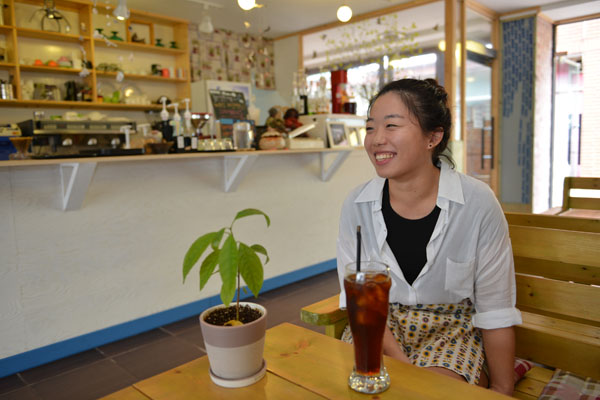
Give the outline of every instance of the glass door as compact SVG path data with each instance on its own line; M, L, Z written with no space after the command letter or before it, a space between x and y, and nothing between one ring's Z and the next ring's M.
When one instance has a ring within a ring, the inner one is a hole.
M483 15L467 6L466 13L466 55L464 76L465 80L464 139L464 153L463 160L465 173L488 184L494 192L498 194L498 163L495 146L498 141L494 131L493 82L493 71L496 54L492 37L494 28L493 20L488 16Z
M497 164L494 158L494 135L492 109L492 67L477 61L470 60L468 55L466 66L466 161L466 173L471 176L486 183L496 192L496 181L494 171Z

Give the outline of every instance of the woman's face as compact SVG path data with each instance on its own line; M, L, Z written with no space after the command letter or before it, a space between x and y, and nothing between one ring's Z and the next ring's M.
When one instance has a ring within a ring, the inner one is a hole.
M423 132L416 117L410 114L408 109L399 96L392 92L388 92L377 99L371 108L367 123L367 134L365 138L365 148L379 176L390 179L400 179L409 177L421 169L432 165L431 156L431 134L427 135Z

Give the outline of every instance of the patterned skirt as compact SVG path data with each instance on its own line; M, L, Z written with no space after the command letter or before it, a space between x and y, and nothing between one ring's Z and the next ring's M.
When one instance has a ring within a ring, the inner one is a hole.
M475 384L479 382L485 359L484 354L481 331L472 325L471 318L474 312L474 306L468 298L457 304L442 304L424 305L420 304L408 306L397 303L390 303L387 323L397 341L403 348L404 352L414 365L421 367L437 367L446 368L464 377L468 383ZM352 335L348 324L342 335L342 340L352 344Z

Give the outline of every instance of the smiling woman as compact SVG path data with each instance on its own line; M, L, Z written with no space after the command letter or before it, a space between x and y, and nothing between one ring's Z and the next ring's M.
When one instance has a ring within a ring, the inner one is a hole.
M444 154L449 138L452 118L447 102L447 92L434 80L405 79L388 83L372 101L368 115L365 149L379 177L359 186L347 197L342 209L338 240L338 274L342 282L344 267L351 262L356 251L353 233L358 225L362 227L363 248L367 259L384 262L390 267L392 282L390 293L388 326L383 341L384 354L472 384L478 384L506 394L512 394L514 355L514 325L521 323L520 313L515 307L516 292L513 260L506 221L494 195L488 186L453 169L451 159ZM352 341L352 331L347 327L342 336L343 340ZM341 286L340 307L346 307L345 291ZM489 373L483 373L484 360L489 368Z

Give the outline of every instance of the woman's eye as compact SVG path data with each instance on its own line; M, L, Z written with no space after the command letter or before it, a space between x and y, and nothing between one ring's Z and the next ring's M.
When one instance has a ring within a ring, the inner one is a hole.
M386 126L387 128L391 128L398 127L398 125L394 124L387 124Z
M367 125L366 130L368 134L369 132L373 131L373 127L368 127Z

